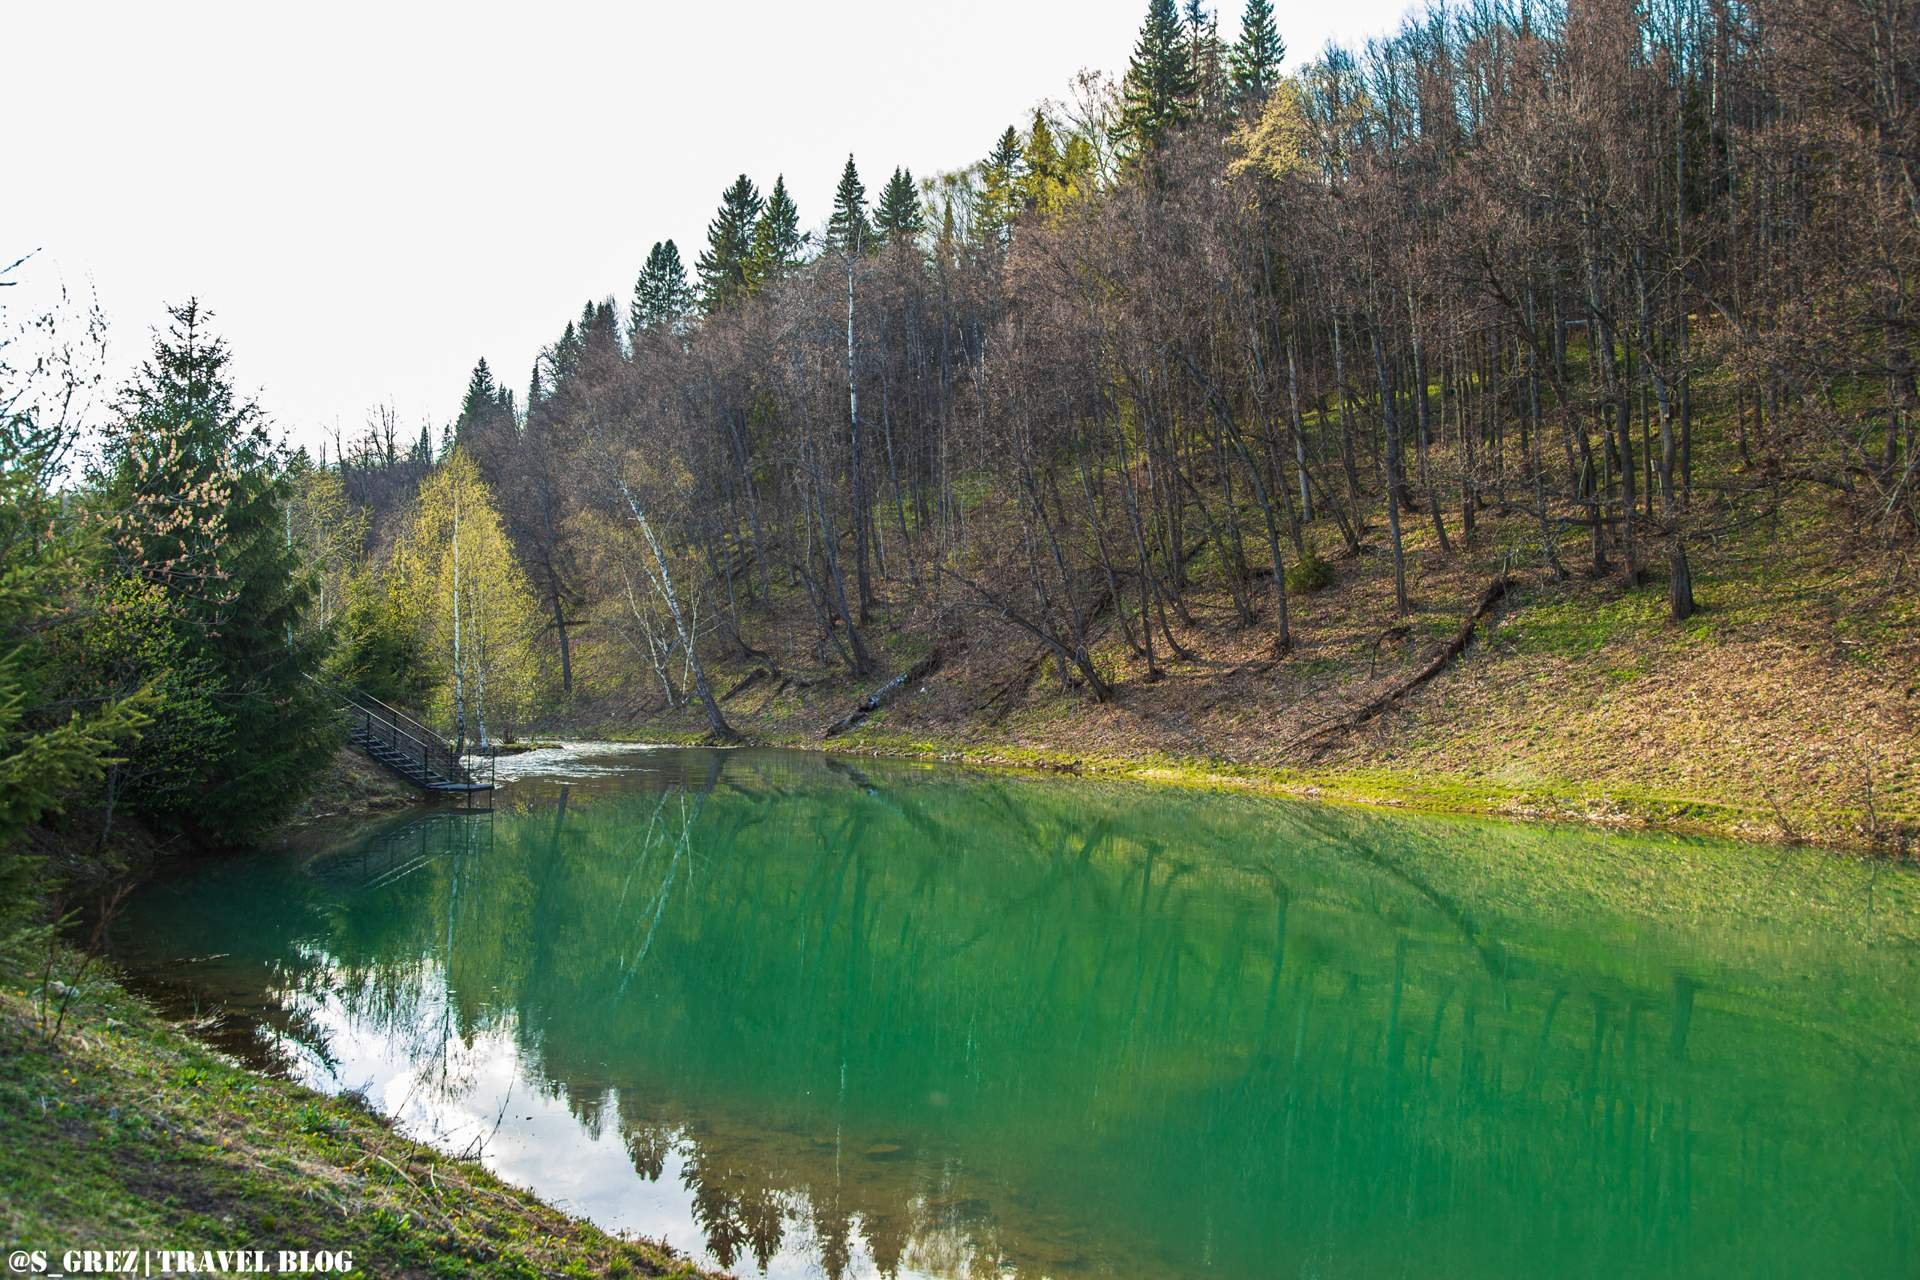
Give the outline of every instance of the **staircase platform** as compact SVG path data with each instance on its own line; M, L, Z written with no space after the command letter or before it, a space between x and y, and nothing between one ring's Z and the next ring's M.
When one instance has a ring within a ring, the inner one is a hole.
M495 789L491 780L477 780L454 747L415 721L356 690L342 695L343 711L359 720L348 732L349 741L367 757L410 784L428 793L466 797L470 809L476 796L488 795Z

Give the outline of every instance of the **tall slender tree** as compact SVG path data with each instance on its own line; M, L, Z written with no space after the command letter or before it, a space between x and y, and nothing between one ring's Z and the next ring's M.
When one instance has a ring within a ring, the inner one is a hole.
M877 233L889 244L913 241L923 232L925 221L917 188L910 172L905 168L897 167L883 188L875 210L874 223Z
M866 208L866 191L857 169L854 157L850 153L836 189L833 210L827 226L828 243L839 253L857 256L871 249L873 236Z
M1012 219L1021 207L1023 184L1022 150L1018 132L1009 125L997 139L982 167L982 191L975 223L976 235L983 245L1002 249L1010 239Z
M764 202L756 186L744 173L724 191L721 206L708 227L708 249L700 255L697 263L703 304L709 314L723 310L741 299L749 292L753 232L764 208Z
M675 242L670 240L654 243L637 279L629 312L630 332L637 338L643 334L681 334L695 301L685 268Z
M1235 105L1242 108L1257 107L1271 92L1278 81L1286 47L1277 30L1271 0L1248 0L1243 14L1241 32L1229 55L1232 94Z
M799 229L799 210L785 187L783 175L778 175L763 212L755 225L750 254L750 277L754 285L783 276L799 265L806 239Z
M1126 142L1136 154L1151 150L1171 131L1191 117L1198 89L1189 37L1173 0L1151 0L1124 80L1120 128Z
M122 392L116 420L107 433L98 475L119 567L162 605L178 663L195 670L203 699L192 723L170 723L163 707L149 735L190 734L197 778L158 801L159 814L217 842L246 838L285 813L336 742L328 708L306 677L319 666L319 632L300 626L314 590L284 529L289 483L259 405L241 398L232 381L228 346L207 330L208 312L193 300L169 309L172 324Z

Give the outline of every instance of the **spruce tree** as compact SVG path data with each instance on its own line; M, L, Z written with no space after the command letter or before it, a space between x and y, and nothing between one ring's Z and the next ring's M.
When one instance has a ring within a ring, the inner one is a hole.
M1047 211L1055 210L1064 203L1065 176L1062 170L1062 158L1044 111L1036 107L1027 137L1021 148L1024 174L1019 184L1024 209Z
M574 322L568 321L558 341L548 350L548 364L552 375L551 390L556 393L564 389L579 368L582 344Z
M781 277L798 265L805 238L800 231L798 210L784 185L784 175L777 175L775 185L768 198L763 212L755 226L750 253L750 279L754 286Z
M454 427L455 440L472 441L486 435L497 425L500 407L499 392L486 361L483 356L477 362L471 374Z
M607 361L620 358L621 352L619 326L613 298L609 296L598 302L589 301L583 308L580 330L583 338L583 357L591 362L594 367L604 367Z
M677 335L682 332L694 301L685 268L675 242L669 240L653 244L636 282L629 313L630 330L637 342L639 335L648 333Z
M873 219L877 233L889 244L914 242L924 229L925 221L918 192L910 171L898 166L883 188Z
M1226 52L1218 35L1216 17L1207 13L1202 0L1187 0L1185 13L1190 47L1189 59L1195 82L1194 116L1217 124L1224 123L1229 118L1231 97Z
M1287 48L1278 33L1270 0L1248 0L1243 16L1241 33L1229 56L1233 97L1236 106L1256 105L1264 101L1277 83Z
M161 795L133 787L126 798L149 816L219 844L245 840L288 813L338 742L330 708L306 676L319 668L322 630L300 626L313 587L283 529L289 482L259 406L237 395L225 343L207 332L208 314L193 300L169 310L171 325L121 394L115 422L107 430L98 475L117 565L163 607L170 666L194 671L195 700L178 714L167 704L159 708L141 751L159 753L168 740L195 777Z
M872 248L873 235L866 210L866 192L857 170L854 158L850 153L836 190L833 211L828 223L827 236L829 245L840 253L856 257L867 252Z
M976 220L976 230L979 241L983 246L1004 247L1010 238L1011 219L1018 210L1021 197L1022 155L1018 134L1012 126L1008 126L998 139L983 165L983 191Z
M708 249L700 255L697 263L702 300L707 312L713 314L731 305L745 296L750 286L749 270L754 229L763 210L764 202L757 188L745 174L741 174L724 192L721 206L708 228Z
M1137 154L1152 150L1167 133L1190 118L1198 90L1188 36L1173 0L1151 0L1124 82L1120 130Z

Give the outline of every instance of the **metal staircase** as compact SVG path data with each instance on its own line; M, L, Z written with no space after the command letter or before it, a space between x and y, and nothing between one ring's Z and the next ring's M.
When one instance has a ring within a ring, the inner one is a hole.
M327 685L328 692L337 700L347 724L349 740L368 757L423 791L462 797L470 808L489 807L494 784L492 754L463 752L416 719L361 690Z

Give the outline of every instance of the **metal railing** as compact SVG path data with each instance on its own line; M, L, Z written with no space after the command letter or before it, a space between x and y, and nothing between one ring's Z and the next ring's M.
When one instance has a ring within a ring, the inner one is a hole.
M355 689L340 691L353 724L371 741L379 743L412 764L417 762L423 773L450 783L469 785L475 780L457 749L421 722L363 691Z
M493 763L491 755L484 756L486 779L480 779L471 754L465 754L418 719L360 689L343 687L328 681L315 680L338 703L350 729L371 744L378 745L403 761L410 770L417 767L423 785L443 785L451 789L491 789L493 782Z

